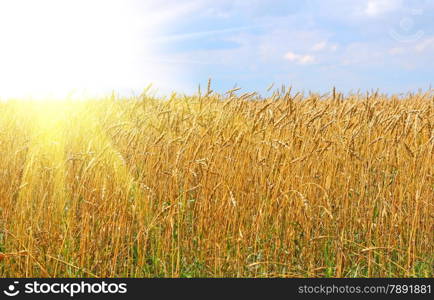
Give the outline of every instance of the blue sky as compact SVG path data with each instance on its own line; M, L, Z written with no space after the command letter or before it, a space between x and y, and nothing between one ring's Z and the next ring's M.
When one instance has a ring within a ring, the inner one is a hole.
M246 91L264 92L271 83L290 85L297 90L325 92L335 86L342 91L379 89L385 92L398 93L420 88L427 89L434 81L434 1L422 0L309 0L305 1L273 0L147 0L99 0L87 1L39 0L1 0L0 5L0 42L8 46L0 51L0 80L3 84L0 94L13 95L22 90L32 93L48 91L55 86L62 90L77 88L104 91L114 89L123 93L136 92L151 82L163 94L173 90L188 93L195 91L199 83L205 85L208 78L212 78L214 89L221 92L230 89L236 85Z
M341 0L279 1L224 1L197 1L196 9L187 14L174 26L167 29L168 39L162 46L164 55L179 61L179 67L188 70L191 82L205 81L207 77L212 77L215 85L219 90L230 89L235 83L247 90L264 91L270 83L293 85L296 90L328 91L334 85L344 91L379 88L387 92L403 92L420 88L428 88L434 77L434 1L366 0L345 1Z

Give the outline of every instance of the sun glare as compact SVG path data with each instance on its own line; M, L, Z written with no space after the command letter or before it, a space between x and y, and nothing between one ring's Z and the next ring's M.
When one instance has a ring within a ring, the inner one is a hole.
M144 86L146 78L142 71L146 67L139 63L152 57L152 50L143 37L145 31L149 32L152 28L147 27L142 18L138 18L132 6L123 1L102 0L90 1L77 0L71 1L47 0L1 0L0 8L0 99L26 97L35 99L64 97L72 93L79 94L85 93L94 95L115 90L129 89Z

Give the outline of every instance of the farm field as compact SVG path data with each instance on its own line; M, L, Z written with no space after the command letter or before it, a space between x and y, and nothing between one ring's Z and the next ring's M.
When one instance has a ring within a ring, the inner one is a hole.
M267 98L261 98L254 93L240 95L233 91L220 95L209 90L193 96L175 95L162 99L144 96L121 99L115 97L78 101L41 101L11 100L0 103L0 277L433 277L434 251L434 91L395 96L376 93L343 95L335 91L326 95L298 94L282 87Z

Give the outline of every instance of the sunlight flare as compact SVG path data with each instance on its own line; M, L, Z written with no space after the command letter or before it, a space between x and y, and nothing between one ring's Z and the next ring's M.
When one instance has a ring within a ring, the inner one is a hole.
M0 98L25 97L35 99L64 97L74 95L78 98L84 95L95 96L115 90L129 89L145 86L145 80L151 80L150 70L153 64L146 64L154 55L151 43L146 40L155 32L157 27L143 22L143 15L139 18L135 13L133 7L121 1L95 1L14 0L14 1L0 1Z

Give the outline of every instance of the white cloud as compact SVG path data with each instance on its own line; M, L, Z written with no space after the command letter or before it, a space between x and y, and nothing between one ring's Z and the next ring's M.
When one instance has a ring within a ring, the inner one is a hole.
M319 51L324 50L327 46L327 42L323 42L325 41L321 42L320 42L316 44L312 47L312 51Z
M315 61L315 57L311 55L303 55L299 58L299 62L302 64L306 64L313 63Z
M434 49L434 37L430 36L432 37L427 37L424 39L422 39L413 45L403 45L398 47L394 47L390 48L387 52L391 55L401 55L405 54L412 55L418 54L416 55L426 54L430 55Z
M418 43L415 47L415 50L418 52L424 52L425 50L432 49L434 50L434 37L430 37L432 38L427 38Z
M406 49L402 47L395 47L390 49L389 49L388 53L391 55L400 55L405 53L406 51Z
M369 16L374 17L387 13L391 11L395 10L401 6L401 1L399 0L369 0L365 8L364 13Z
M334 52L334 51L338 50L339 46L336 44L334 44L330 46L330 50Z
M331 51L333 52L337 50L338 49L338 45L336 44L330 44L325 41L324 41L314 44L311 50L316 52L323 51Z
M219 36L230 34L237 33L254 29L268 27L264 25L251 25L253 26L231 27L217 30L199 31L192 32L179 34L174 34L158 37L154 39L154 42L170 42L186 40L190 40L199 39L212 36L216 36L221 35Z
M313 55L305 54L298 54L291 52L287 52L284 56L284 57L286 60L300 64L310 64L315 62L315 58Z

